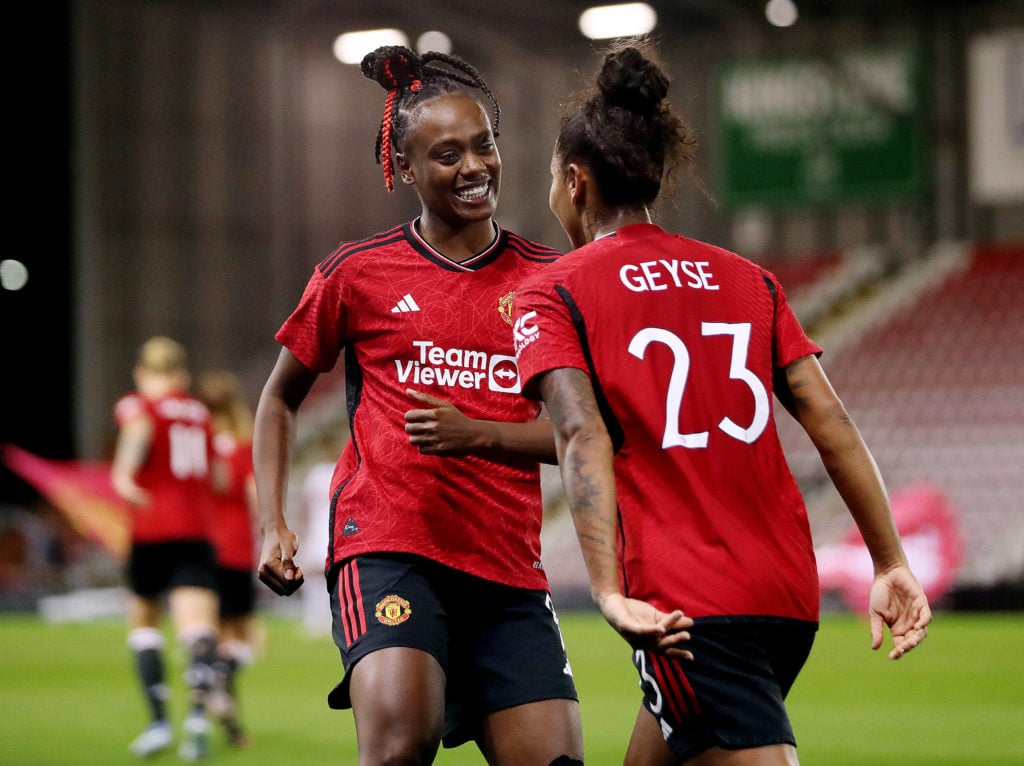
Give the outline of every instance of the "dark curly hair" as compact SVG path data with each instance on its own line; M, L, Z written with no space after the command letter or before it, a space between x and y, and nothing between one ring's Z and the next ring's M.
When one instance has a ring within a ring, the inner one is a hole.
M500 108L490 89L475 68L457 56L436 52L427 52L420 55L403 46L385 46L368 53L359 65L364 76L377 82L388 92L383 116L375 143L375 160L383 166L386 186L389 192L393 190L394 167L392 157L392 147L400 147L409 123L408 114L413 106L438 95L460 91L467 87L479 89L487 96L494 110L493 133L499 135Z
M606 204L613 206L648 207L658 198L664 184L674 186L677 169L693 167L696 142L690 127L672 108L667 100L670 80L644 42L635 40L611 48L604 56L596 87L581 93L561 119L554 151L564 167L573 162L586 165L594 175Z

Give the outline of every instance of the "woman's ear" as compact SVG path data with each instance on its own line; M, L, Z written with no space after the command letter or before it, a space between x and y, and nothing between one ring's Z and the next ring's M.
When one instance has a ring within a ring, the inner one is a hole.
M406 156L402 153L396 153L394 157L402 182L408 185L415 185L415 178L411 166Z
M589 171L584 167L576 163L570 163L567 169L567 180L566 185L569 191L571 204L575 207L584 207L586 203L590 177Z

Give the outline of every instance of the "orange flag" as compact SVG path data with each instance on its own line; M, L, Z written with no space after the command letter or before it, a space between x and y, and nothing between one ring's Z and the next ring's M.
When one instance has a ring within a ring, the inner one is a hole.
M130 508L115 492L110 480L111 463L98 461L54 460L43 458L13 445L0 445L0 454L9 468L33 487L67 517L74 528L86 537L102 545L121 559L127 555L130 542Z

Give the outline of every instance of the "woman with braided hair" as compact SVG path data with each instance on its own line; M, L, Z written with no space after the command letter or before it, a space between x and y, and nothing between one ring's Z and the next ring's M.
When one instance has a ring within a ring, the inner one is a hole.
M650 212L672 170L688 167L694 146L690 130L666 100L670 81L648 50L625 44L606 53L596 84L562 119L551 161L550 206L576 249L519 287L514 331L525 395L546 402L553 423L561 472L594 596L603 616L630 642L644 695L624 761L630 766L792 766L797 763L796 743L784 701L813 645L820 601L813 546L803 499L782 452L774 421L773 394L806 430L867 544L876 572L869 612L873 648L880 648L886 627L893 637L890 659L898 659L924 639L931 616L927 600L905 557L876 463L816 360L822 350L805 335L775 276L734 253L666 231L652 222ZM666 632L637 633L635 623L651 620L651 608L675 615L660 623Z
M533 766L582 764L583 747L576 693L540 559L541 502L538 461L554 459L552 433L537 404L522 399L511 340L511 304L517 284L558 257L558 252L500 228L494 221L502 165L488 113L470 90L483 91L499 119L497 103L475 69L453 56L388 46L366 55L361 71L387 90L385 109L375 150L390 191L395 174L417 190L423 211L415 220L356 242L345 242L315 268L297 307L275 336L283 348L260 398L255 423L254 456L263 538L259 578L279 595L291 595L304 580L294 560L299 543L285 518L286 482L298 409L319 374L330 371L344 352L350 437L339 458L331 485L331 522L326 564L334 633L346 673L327 699L332 708L353 708L361 764L431 764L439 747L474 741L490 764Z
M499 136L500 118L500 107L489 88L474 67L457 57L438 52L428 52L418 56L402 46L385 46L365 57L361 64L361 70L364 75L382 85L388 93L385 103L385 110L375 145L375 157L383 167L387 191L393 191L393 173L392 145L400 145L408 123L402 114L397 114L398 128L395 134L396 107L400 113L403 105L415 101L420 102L429 97L432 88L437 94L457 92L459 84L481 90L488 98L495 116L491 129L493 138ZM426 81L429 90L422 92Z

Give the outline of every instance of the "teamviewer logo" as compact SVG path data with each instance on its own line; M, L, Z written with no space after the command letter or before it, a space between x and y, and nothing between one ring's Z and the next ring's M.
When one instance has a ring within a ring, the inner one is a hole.
M490 390L500 393L518 394L521 390L519 372L515 357L500 355L491 355L489 361L488 380Z

